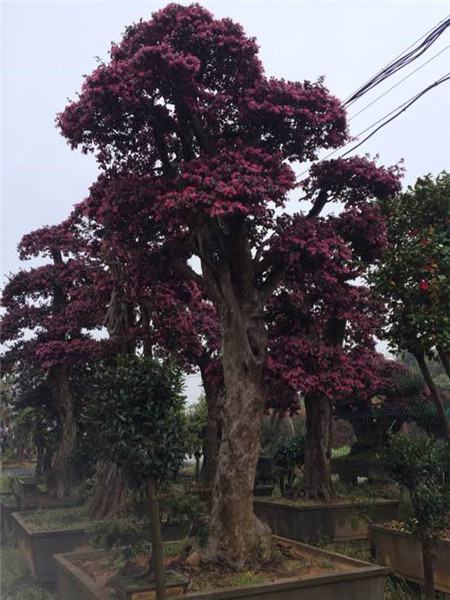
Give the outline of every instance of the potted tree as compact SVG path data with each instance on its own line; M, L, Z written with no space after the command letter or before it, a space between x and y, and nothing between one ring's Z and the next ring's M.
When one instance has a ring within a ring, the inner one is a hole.
M371 536L372 542L383 559L396 571L407 577L420 581L420 572L423 568L423 580L426 600L433 600L435 596L435 563L439 561L444 565L445 559L441 561L438 554L449 550L439 547L440 538L443 531L449 527L449 503L450 497L448 480L445 473L445 444L427 436L411 438L400 433L391 437L389 446L382 452L382 458L385 468L389 475L407 490L410 500L410 509L402 524L396 528L408 533L420 543L423 563L418 565L419 573L413 567L412 578L409 568L414 561L410 556L412 552L400 551L389 552L389 547L383 542L382 529L377 526L372 527ZM448 591L450 589L450 583L447 576ZM447 569L443 568L443 572L448 572L448 561ZM407 559L402 561L402 555Z
M127 577L123 571L113 579L112 584L121 598L127 598L136 591L155 590L157 600L165 600L167 587L184 588L185 581L171 573L167 578L163 563L163 547L158 499L159 485L175 477L184 459L186 450L181 373L178 368L170 364L163 364L151 359L132 356L120 356L115 365L96 370L94 378L94 400L92 404L92 417L97 426L100 447L104 449L104 454L122 469L131 488L141 488L145 485L148 496L148 513L150 521L151 553L148 569L135 572L136 577Z

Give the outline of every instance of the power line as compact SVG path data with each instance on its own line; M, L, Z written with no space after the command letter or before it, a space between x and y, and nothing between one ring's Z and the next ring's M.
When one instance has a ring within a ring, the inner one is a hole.
M432 89L450 79L450 71L434 82L387 113L357 134L354 138L358 138L365 133L380 123L382 124L363 140L340 156L339 158L342 158L360 146L382 128L400 115L425 94ZM339 147L329 153L318 162L326 160L341 150ZM299 178L310 170L310 166L299 174Z
M379 100L387 95L387 94L420 70L450 48L450 45L447 46L434 55L428 60L424 63L418 67L398 82L376 98L363 108L353 115L348 119L349 122L359 115L364 112L370 107L375 104Z
M443 23L448 17L446 17L432 27L413 42L405 49L402 51L381 69L383 70L385 69L404 54L430 33L437 27ZM343 104L347 103L352 96L353 96L355 92L348 96L343 102ZM365 85L371 81L369 78L363 85Z
M450 25L450 17L446 17L433 28L430 33L425 34L423 41L417 46L415 46L416 42L412 45L413 49L407 52L411 46L400 57L395 59L365 83L344 102L344 106L349 106L365 94L398 71L419 58L444 32Z
M429 91L445 82L450 80L450 72L449 72L423 90L404 104L400 105L399 110L392 117L385 121L365 138L363 140L341 155L340 159L341 158L352 152L364 143L382 128L402 114L404 112L413 104ZM392 114L393 110L392 112L388 114Z

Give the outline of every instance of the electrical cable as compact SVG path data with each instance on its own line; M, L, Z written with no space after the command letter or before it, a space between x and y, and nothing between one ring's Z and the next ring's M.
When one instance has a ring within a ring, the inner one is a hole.
M404 54L430 33L437 27L443 23L448 17L444 17L444 18L426 32L423 34L397 55L388 63L381 69L383 70L389 67L390 65ZM343 104L347 103L352 96L353 96L355 92L348 96L344 99ZM362 87L371 81L369 78L361 87Z
M449 72L422 90L399 105L370 125L358 133L355 138L359 137L372 129L380 123L382 124L378 127L365 138L338 158L342 158L360 146L378 131L403 113L413 104L429 91L438 86L446 81L450 80L450 72ZM319 162L326 160L341 150L341 148L337 148L318 161ZM310 170L310 166L299 174L299 178Z
M341 158L352 152L364 143L382 128L402 114L404 112L413 104L429 91L445 82L450 80L450 72L449 72L420 92L415 96L404 104L400 105L400 110L390 118L386 121L385 121L365 138L356 145L351 148L340 156ZM392 114L393 110L392 112L388 114Z
M450 45L447 45L432 57L424 63L418 67L398 82L376 98L363 108L353 115L348 118L349 122L359 115L364 112L373 105L379 100L387 95L387 94L420 70L450 48Z
M442 21L425 37L421 43L406 54L402 54L399 58L395 59L364 84L345 101L343 105L348 107L365 94L398 71L419 58L439 38L450 25L450 16Z

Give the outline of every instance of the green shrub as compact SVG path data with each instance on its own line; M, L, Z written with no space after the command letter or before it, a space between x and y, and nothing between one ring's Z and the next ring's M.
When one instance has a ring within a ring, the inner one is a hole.
M275 451L274 458L274 466L279 479L280 493L284 496L288 495L292 492L295 480L297 468L304 463L305 447L305 439L303 435L298 434L293 437L278 444Z
M423 559L426 600L434 598L433 557L432 544L436 542L442 531L450 525L449 510L450 503L449 482L446 476L446 445L442 441L426 436L411 438L401 434L397 434L391 437L389 445L380 455L387 473L396 481L406 489L409 495L411 510L405 517L405 526L408 531L421 542Z

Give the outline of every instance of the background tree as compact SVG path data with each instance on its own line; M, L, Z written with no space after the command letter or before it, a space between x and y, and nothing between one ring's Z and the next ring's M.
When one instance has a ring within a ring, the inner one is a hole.
M69 459L76 445L77 429L74 398L70 383L70 373L74 365L93 360L103 352L103 343L93 338L92 333L102 322L103 305L101 296L96 292L95 287L103 272L85 261L82 247L68 224L64 223L58 226L42 228L24 236L19 246L19 252L22 259L39 258L52 261L20 272L10 278L3 291L2 304L6 310L2 320L3 339L9 346L3 356L3 367L8 372L21 372L33 368L41 371L44 376L46 387L51 393L57 426L58 440L48 478L48 485L51 495L59 499L67 495L70 487Z
M416 403L423 400L424 383L422 377L413 371L404 364L398 361L387 359L382 355L378 353L373 356L371 367L377 379L371 392L348 397L336 404L335 415L350 422L357 438L350 452L356 454L367 451L371 452L387 443L389 435L399 431L403 423L412 420L411 410Z
M177 251L172 257L173 271L195 281L214 305L221 327L221 354L225 391L220 413L221 438L210 523L209 555L238 567L251 560L267 558L270 552L270 534L253 513L253 486L259 450L261 420L266 404L264 376L268 342L264 311L268 301L286 273L289 258L304 248L304 240L296 237L297 221L305 222L302 214L278 220L274 208L282 209L296 182L290 163L314 160L320 148L338 148L348 139L344 111L337 99L330 95L321 81L298 83L266 77L258 58L256 40L246 37L241 27L228 19L217 20L199 5L185 6L170 4L150 19L128 27L121 42L112 46L109 60L85 79L79 98L67 106L59 118L60 128L73 147L81 146L84 151L94 151L102 172L98 190L102 210L113 212L131 196L140 195L147 201L140 217L160 226L151 234L169 253L176 241ZM312 228L327 200L343 200L349 207L345 226L348 231L365 213L364 198L374 192L365 186L365 177L371 173L378 181L376 197L399 189L396 171L376 168L368 161L356 169L353 161L329 161L327 175L311 179L306 198L313 203L309 216ZM201 274L187 262L193 256L199 257ZM343 171L347 182L345 189L338 182ZM147 240L141 240L143 249L150 253Z
M98 437L106 456L119 466L126 475L132 488L147 487L152 548L150 571L154 578L157 600L165 600L166 594L165 573L163 563L163 548L160 524L160 516L157 492L159 485L175 477L184 459L187 448L181 371L176 367L159 363L152 359L127 356L120 356L116 365L97 370L93 392L94 401L91 405L90 416L97 429Z
M373 275L376 290L386 304L386 324L384 336L396 351L407 351L414 355L437 409L443 434L447 438L450 454L450 424L440 392L432 377L426 358L440 361L450 379L450 174L444 172L435 178L430 175L418 179L415 185L396 198L380 204L386 216L389 246Z

